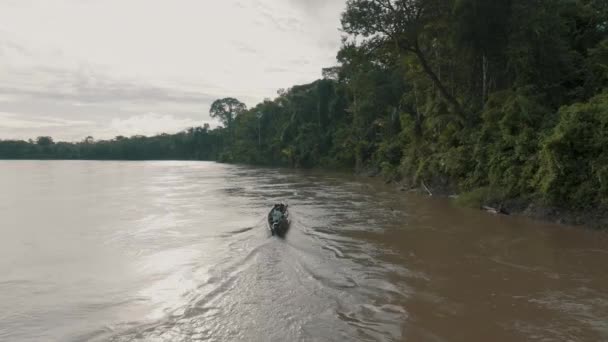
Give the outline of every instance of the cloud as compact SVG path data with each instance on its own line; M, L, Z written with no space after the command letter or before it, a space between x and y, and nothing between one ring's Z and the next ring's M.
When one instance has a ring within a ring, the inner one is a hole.
M100 138L134 134L154 134L165 130L177 131L194 124L209 121L208 109L213 100L224 97L235 97L252 106L266 98L276 96L276 90L319 79L323 67L334 65L340 35L337 29L344 0L182 0L178 2L138 0L54 0L52 6L46 0L0 0L0 109L1 115L0 138L13 137L27 138L42 135L53 135L56 139L79 140L88 135Z
M40 116L28 117L24 117L21 115L14 113L0 112L0 128L7 129L17 129L25 127L32 128L68 127L69 126L85 126L92 125L93 121L73 120L69 120L58 118Z
M293 66L304 65L310 65L310 60L303 58L297 58L287 61L287 63Z
M96 122L84 120L73 120L54 117L25 115L21 113L0 112L0 140L13 139L21 139L34 138L38 136L50 136L62 138L64 140L79 140L83 132L88 132L98 128L99 126Z
M289 72L290 70L289 68L275 67L267 67L269 68L265 68L264 71L270 73L282 73Z
M168 114L150 113L134 116L127 118L115 118L111 120L109 126L105 129L109 132L116 132L116 135L123 135L127 136L136 135L154 135L162 133L173 133L181 131L189 127L197 126L201 126L206 122L189 119L181 119Z
M28 69L27 74L22 70L14 69L5 71L5 75L13 81L11 86L0 85L0 94L4 96L23 96L61 100L77 101L81 103L90 103L111 101L116 102L124 101L185 102L196 103L209 102L216 98L212 94L187 90L182 90L176 87L160 86L151 85L141 81L137 82L116 79L84 68L74 70L51 67L33 67ZM31 82L32 78L36 78L36 82Z
M336 8L340 8L341 9L345 7L345 0L288 0L287 2L297 8L315 16L325 12L329 12L334 13Z
M235 48L239 51L250 54L254 54L254 55L259 53L259 50L246 43L232 40L232 43Z

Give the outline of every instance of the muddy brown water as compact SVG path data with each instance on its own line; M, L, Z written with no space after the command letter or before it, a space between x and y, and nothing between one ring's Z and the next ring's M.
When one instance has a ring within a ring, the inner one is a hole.
M256 168L199 162L0 161L0 340L9 341L399 341L608 341L608 235L603 232L541 223L522 218L492 216L482 212L455 207L448 200L406 194L372 180L331 173ZM293 223L285 239L270 237L264 220L272 203L283 200L289 203Z

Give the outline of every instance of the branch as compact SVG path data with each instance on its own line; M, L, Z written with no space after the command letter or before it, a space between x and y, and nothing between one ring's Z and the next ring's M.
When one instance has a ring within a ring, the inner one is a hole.
M421 183L423 187L427 192L430 195L428 196L433 196L432 192L429 189L425 184L423 179L422 181L421 179Z
M388 36L392 40L393 40L397 48L397 49L401 49L399 41L396 36L394 28L396 26L395 20L388 17L389 26L393 26L393 32L391 32L385 28L380 24L373 25L377 31L383 33ZM389 11L392 17L398 17L398 14L391 2L391 0L374 0L372 2L385 9Z
M374 0L374 4L375 3L384 8L388 10L394 14L396 11L392 5L391 0L385 0L387 1L381 0Z

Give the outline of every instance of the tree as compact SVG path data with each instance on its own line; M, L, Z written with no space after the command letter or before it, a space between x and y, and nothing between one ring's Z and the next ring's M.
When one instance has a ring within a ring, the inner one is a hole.
M462 63L472 69L471 73L474 78L470 81L473 87L477 87L479 92L474 95L479 96L482 107L487 99L493 83L495 87L504 84L508 62L504 53L508 46L509 26L509 21L511 13L512 0L460 0L455 2L454 11L454 25L453 36L456 44L462 52L459 59L466 59Z
M36 140L37 145L42 146L49 146L54 144L52 137L46 136L39 136Z
M219 99L213 102L209 112L211 117L219 119L226 128L231 132L233 132L233 123L236 117L246 111L247 109L246 105L238 100L237 99L228 97L228 98Z
M416 57L424 71L457 114L464 116L464 112L461 105L448 89L434 70L427 55L429 46L433 47L436 27L442 25L451 8L451 1L439 0L348 0L346 10L342 16L342 27L346 33L364 38L363 45L367 45L373 50L385 46L395 46L398 51L403 54L412 54Z

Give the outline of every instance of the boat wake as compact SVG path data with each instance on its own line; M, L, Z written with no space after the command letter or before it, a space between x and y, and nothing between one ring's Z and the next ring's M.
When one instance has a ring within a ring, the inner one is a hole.
M317 227L311 226L297 214L293 217L292 228L286 239L269 238L264 220L253 226L231 230L221 235L224 255L214 266L207 269L196 289L185 294L183 304L165 312L164 317L155 321L112 328L111 341L183 341L195 339L234 340L298 340L322 336L334 336L337 340L347 336L379 340L400 338L401 334L400 322L407 318L407 312L389 302L403 302L404 292L375 277L375 273L387 272L381 264L360 264L345 257L350 253L358 255L369 253L367 245L343 239L332 239L331 234L316 232Z

